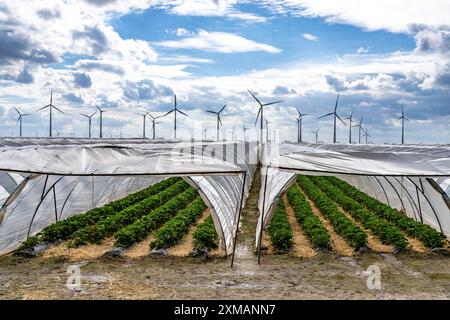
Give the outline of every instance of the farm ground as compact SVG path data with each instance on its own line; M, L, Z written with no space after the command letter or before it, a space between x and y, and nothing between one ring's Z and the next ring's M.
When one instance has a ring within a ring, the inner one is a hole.
M60 247L54 247L35 258L25 258L9 255L0 258L0 299L450 299L450 255L445 254L411 251L394 255L373 240L368 251L355 254L349 251L336 234L334 251L317 252L307 247L307 242L299 229L295 230L295 246L291 254L282 255L272 254L270 239L266 234L264 243L267 247L259 266L254 251L254 234L257 216L256 206L259 187L258 174L255 181L243 212L241 229L239 235L234 269L230 269L230 259L219 258L217 254L205 261L200 258L183 257L182 251L189 252L191 232L175 251L177 256L157 257L145 255L149 238L144 241L142 255L139 243L129 254L116 258L107 258L95 253L109 247L108 239L96 248L89 246L75 252ZM66 283L68 278L67 267L75 264L81 268L81 288L77 291L68 290ZM367 288L368 269L369 265L379 265L381 273L381 290L371 290Z

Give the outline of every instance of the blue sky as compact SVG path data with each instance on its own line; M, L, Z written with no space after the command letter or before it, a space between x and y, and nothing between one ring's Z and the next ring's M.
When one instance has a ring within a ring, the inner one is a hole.
M234 126L237 137L242 137L241 125L253 126L257 107L246 89L252 89L263 101L284 100L281 104L267 108L266 116L281 140L296 140L295 106L310 114L304 121L305 138L311 142L315 136L310 132L321 128L319 140L330 143L332 136L331 119L316 119L332 110L337 93L341 94L339 114L346 118L353 110L356 120L363 116L373 143L398 143L400 138L400 124L397 120L403 106L410 120L407 124L407 143L450 143L450 28L446 13L450 12L450 5L445 1L372 1L349 0L341 3L329 0L267 0L263 1L237 0L148 1L144 0L117 1L111 0L25 1L19 8L11 0L0 0L0 122L0 135L18 135L15 107L33 114L24 120L24 135L43 136L48 132L48 113L34 111L48 103L50 87L55 91L54 101L65 113L55 115L55 134L85 136L87 123L80 113L91 113L98 104L110 109L104 120L106 136L137 136L141 134L142 119L136 114L146 110L160 115L170 109L174 92L178 95L180 105L191 117L179 120L183 137L202 136L202 128L207 128L209 137L214 137L215 119L207 114L205 110L228 104L223 116L223 134L230 134ZM168 117L160 120L157 136L171 137L172 119ZM348 142L348 128L342 124L338 129L338 141ZM98 119L94 119L94 134L98 129Z

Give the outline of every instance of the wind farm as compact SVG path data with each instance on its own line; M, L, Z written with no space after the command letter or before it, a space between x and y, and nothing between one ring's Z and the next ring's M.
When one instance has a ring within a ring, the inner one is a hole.
M450 300L450 36L449 4L444 1L297 1L197 0L193 1L99 0L63 1L0 1L0 300L146 300L147 312L156 318L216 318L220 312L240 318L272 318L307 311L308 302L293 308L278 300ZM326 309L337 314L337 305L327 309L313 304L313 315ZM101 312L118 309L96 308ZM167 304L158 300L177 300Z

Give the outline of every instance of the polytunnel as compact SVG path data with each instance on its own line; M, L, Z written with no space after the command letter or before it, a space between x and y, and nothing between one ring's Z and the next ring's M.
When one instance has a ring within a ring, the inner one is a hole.
M257 151L256 144L245 142L168 141L140 139L28 139L0 139L0 199L2 199L0 213L0 255L16 250L22 241L52 223L103 205L137 191L171 176L181 176L197 189L209 208L219 237L221 247L228 255L232 252L239 222L240 210L244 204L257 164Z
M342 144L296 144L287 142L278 144L270 143L264 145L261 155L262 171L262 184L258 206L260 214L256 232L256 246L260 249L262 231L270 222L275 208L281 196L294 182L297 174L326 176L331 175L344 180L371 196L405 213L416 220L430 225L450 238L450 201L448 193L450 182L450 145L364 145Z

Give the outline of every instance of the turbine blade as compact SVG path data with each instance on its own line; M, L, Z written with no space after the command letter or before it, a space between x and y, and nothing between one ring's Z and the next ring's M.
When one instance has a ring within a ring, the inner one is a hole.
M91 118L87 115L82 113L80 113L81 115L86 117L89 118Z
M331 113L329 113L319 117L318 119L319 119L335 114L333 112Z
M217 112L209 110L205 111L208 113L217 114Z
M16 124L20 121L21 117L20 115L17 119Z
M36 110L36 112L44 109L50 106L51 105L47 105L43 107Z
M336 100L334 112L336 112L338 105L339 97L339 93L337 96L337 100Z
M219 114L218 116L218 120L221 126L222 126L222 122Z
M263 105L263 106L267 106L279 103L284 102L281 100L279 101L272 102L264 104Z
M253 97L258 103L261 107L262 105L262 104L258 99L251 91L247 89L247 90Z
M97 111L93 113L89 116L92 117L97 113Z
M175 111L175 109L173 109L171 110L164 115L165 116L166 116Z
M347 124L342 120L338 114L336 114L337 118L345 125Z
M258 111L258 112L255 122L255 127L257 123L261 112L261 108L263 107L260 107Z
M61 113L65 113L62 111L58 108L54 106L52 107L54 108Z
M19 115L21 115L20 111L15 107L14 108Z
M183 115L188 117L188 115L180 110L178 108L177 111L181 113Z
M174 103L175 109L177 107L177 103L176 94L174 94Z
M225 104L220 110L218 113L220 113L224 110L227 105Z

